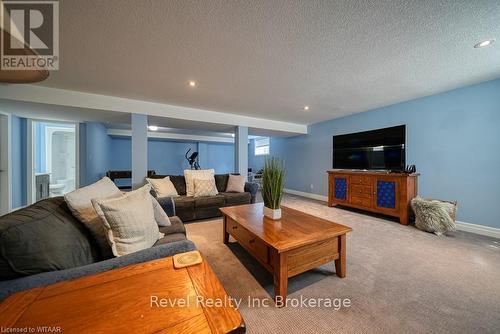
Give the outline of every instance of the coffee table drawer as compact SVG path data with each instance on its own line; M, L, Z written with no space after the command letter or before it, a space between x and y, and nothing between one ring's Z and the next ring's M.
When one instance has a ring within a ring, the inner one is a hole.
M269 263L268 256L268 246L250 232L238 224L233 220L229 218L226 218L226 232L230 234L249 252L255 257L259 260L267 264Z

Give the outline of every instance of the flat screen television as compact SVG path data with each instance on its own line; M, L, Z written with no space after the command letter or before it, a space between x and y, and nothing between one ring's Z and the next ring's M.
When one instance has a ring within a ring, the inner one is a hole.
M369 131L340 135L333 136L333 169L339 169L381 170L402 171L405 169L405 149L406 125L397 126Z

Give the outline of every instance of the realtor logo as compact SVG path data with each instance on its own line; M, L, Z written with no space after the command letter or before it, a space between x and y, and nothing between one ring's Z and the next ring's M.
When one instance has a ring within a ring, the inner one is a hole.
M47 1L1 0L1 15L2 30L1 51L1 59L0 68L4 70L59 70L59 2L51 0Z

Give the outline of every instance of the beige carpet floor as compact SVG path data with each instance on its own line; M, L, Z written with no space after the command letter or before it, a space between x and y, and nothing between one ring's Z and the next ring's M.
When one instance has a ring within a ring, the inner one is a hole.
M248 333L500 333L500 240L459 232L440 237L420 231L411 226L403 226L393 221L348 210L328 207L323 203L294 196L286 196L283 204L352 227L354 231L348 235L347 277L343 279L336 277L333 262L292 278L289 283L288 293L290 298L349 298L352 306L336 310L326 307L318 308L290 307L278 309L272 306L273 284L271 275L235 242L227 246L222 243L222 219L217 219L186 224L188 236L205 255L228 293L235 298L243 298L240 310L245 320ZM269 301L270 307L254 307L246 303L248 296Z

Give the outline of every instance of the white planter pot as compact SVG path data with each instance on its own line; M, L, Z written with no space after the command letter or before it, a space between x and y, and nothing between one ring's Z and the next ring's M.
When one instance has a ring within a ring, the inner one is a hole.
M264 216L265 216L273 220L277 220L281 219L281 208L279 209L271 209L267 207L264 207Z

